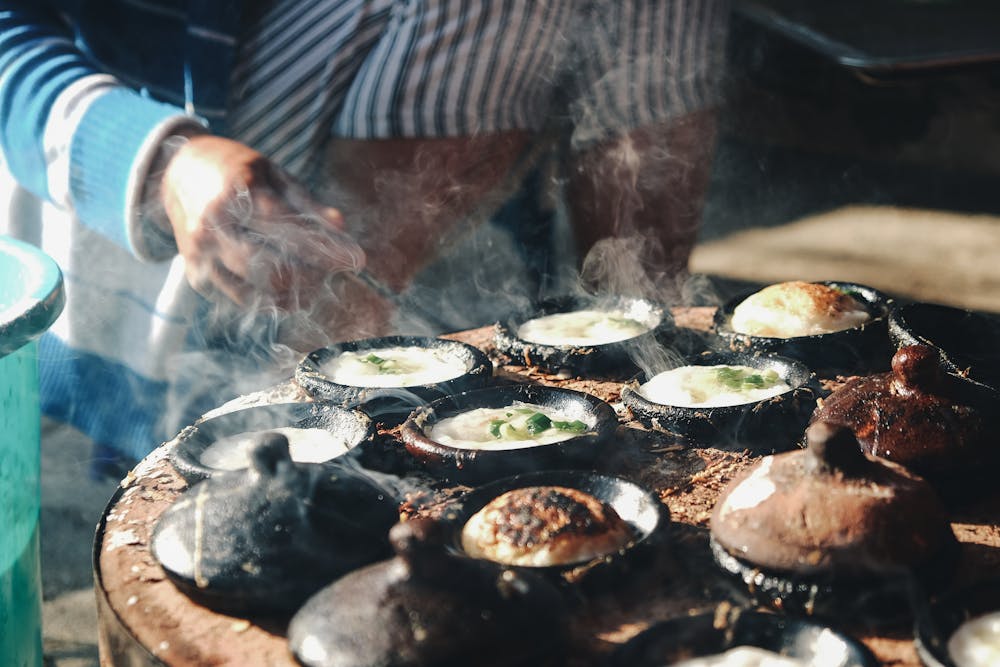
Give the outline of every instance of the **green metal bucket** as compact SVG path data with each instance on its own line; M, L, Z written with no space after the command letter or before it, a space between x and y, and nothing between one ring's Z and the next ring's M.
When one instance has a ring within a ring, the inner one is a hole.
M55 321L64 306L61 271L51 259L33 246L0 235L0 665L16 667L35 667L42 664L41 629L41 596L38 523L40 511L40 417L38 383L37 338Z

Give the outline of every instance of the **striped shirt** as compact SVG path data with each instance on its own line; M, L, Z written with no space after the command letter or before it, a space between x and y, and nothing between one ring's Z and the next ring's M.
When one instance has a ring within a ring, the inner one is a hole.
M253 22L239 48L230 99L229 132L297 173L310 173L306 165L318 158L329 136L369 139L397 137L454 137L516 129L536 131L556 119L569 115L575 127L577 143L585 143L715 104L727 6L719 0L599 0L588 2L577 0L453 0L442 2L386 0L322 1L280 0Z
M191 416L164 421L173 396L190 393L190 377L211 373L195 315L200 302L184 281L181 259L152 265L139 260L169 259L169 251L145 235L137 204L150 162L161 140L188 124L200 124L249 144L305 179L315 174L330 138L450 137L515 129L538 131L554 124L572 129L573 142L580 147L621 131L678 116L715 102L727 8L725 0L271 0L256 3L233 0L0 0L0 152L13 180L0 183L7 209L0 228L43 246L66 272L67 309L41 346L43 408L46 412L76 425L101 442L138 458ZM219 370L220 382L233 392L247 389Z

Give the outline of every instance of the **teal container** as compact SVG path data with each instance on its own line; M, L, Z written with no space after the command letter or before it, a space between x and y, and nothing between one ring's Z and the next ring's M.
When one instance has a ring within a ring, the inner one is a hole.
M40 511L40 416L38 382L37 338L51 325L61 312L64 302L61 271L52 260L33 246L0 235L0 666L34 667L42 665L41 624L41 595L38 524Z

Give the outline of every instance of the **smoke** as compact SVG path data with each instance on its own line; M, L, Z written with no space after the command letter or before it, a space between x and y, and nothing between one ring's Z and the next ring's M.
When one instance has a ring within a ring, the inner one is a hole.
M581 287L604 294L640 297L660 300L661 295L660 290L655 281L645 270L641 261L645 240L639 236L620 237L603 239L595 244L583 261L580 275Z
M186 378L168 410L172 423L180 422L192 398L227 397L287 379L301 355L332 342L392 334L433 335L492 323L514 312L524 312L543 297L576 294L641 296L668 306L687 304L709 290L684 272L697 227L712 141L713 118L683 119L697 104L700 71L679 72L680 63L698 61L670 39L670 28L645 18L667 19L655 12L646 18L604 8L577 12L553 33L551 52L538 60L538 89L563 88L569 96L554 98L552 120L538 132L514 131L425 140L329 141L311 196L276 169L255 163L221 207L205 202L221 223L214 230L240 250L252 250L247 260L233 250L188 271L190 281L210 300L199 313L195 350L178 358L178 375ZM641 368L651 370L677 364L675 353L651 347L635 352ZM631 52L639 44L654 48L654 55Z

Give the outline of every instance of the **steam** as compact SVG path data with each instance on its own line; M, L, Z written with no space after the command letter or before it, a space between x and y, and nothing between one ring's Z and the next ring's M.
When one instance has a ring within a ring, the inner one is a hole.
M600 294L630 296L660 300L661 292L654 280L644 269L641 262L642 252L645 242L642 237L637 235L604 239L596 244L583 260L580 277L581 289L593 289Z
M315 186L312 196L278 170L258 164L221 210L219 223L230 240L255 252L248 261L223 252L220 262L206 263L189 280L208 297L197 315L192 350L177 357L175 373L179 379L165 418L171 429L184 425L197 410L212 408L233 397L286 381L303 354L335 342L395 334L432 335L490 324L553 296L642 297L668 307L715 299L709 284L684 272L697 225L711 141L711 127L669 116L666 101L652 91L694 89L695 80L635 80L635 76L678 77L679 57L664 35L657 36L657 56L668 59L665 67L647 67L650 62L619 63L620 35L604 24L604 10L577 12L554 39L551 60L545 59L533 75L555 84L558 67L572 71L603 65L607 69L586 81L574 81L576 99L566 100L549 127L533 135L519 132L476 134L456 140L364 142L368 145L334 139L318 162L325 166L308 180ZM606 203L590 213L600 224L591 228L594 238L578 243L570 224L581 187ZM632 354L641 369L652 374L678 365L681 353L646 341ZM596 64L584 50L572 54L570 45L591 44L582 31L591 31L608 50ZM628 21L634 43L653 44L653 28L642 21ZM633 131L665 117L684 131L667 135L662 122L650 133ZM259 197L264 185L278 200ZM645 106L655 118L640 114L636 106ZM230 287L219 293L219 278Z
M408 497L425 494L432 492L431 480L413 475L403 477L390 473L375 470L362 466L360 462L349 456L337 458L337 465L361 474L382 490L387 497L393 499L398 503L403 503Z

